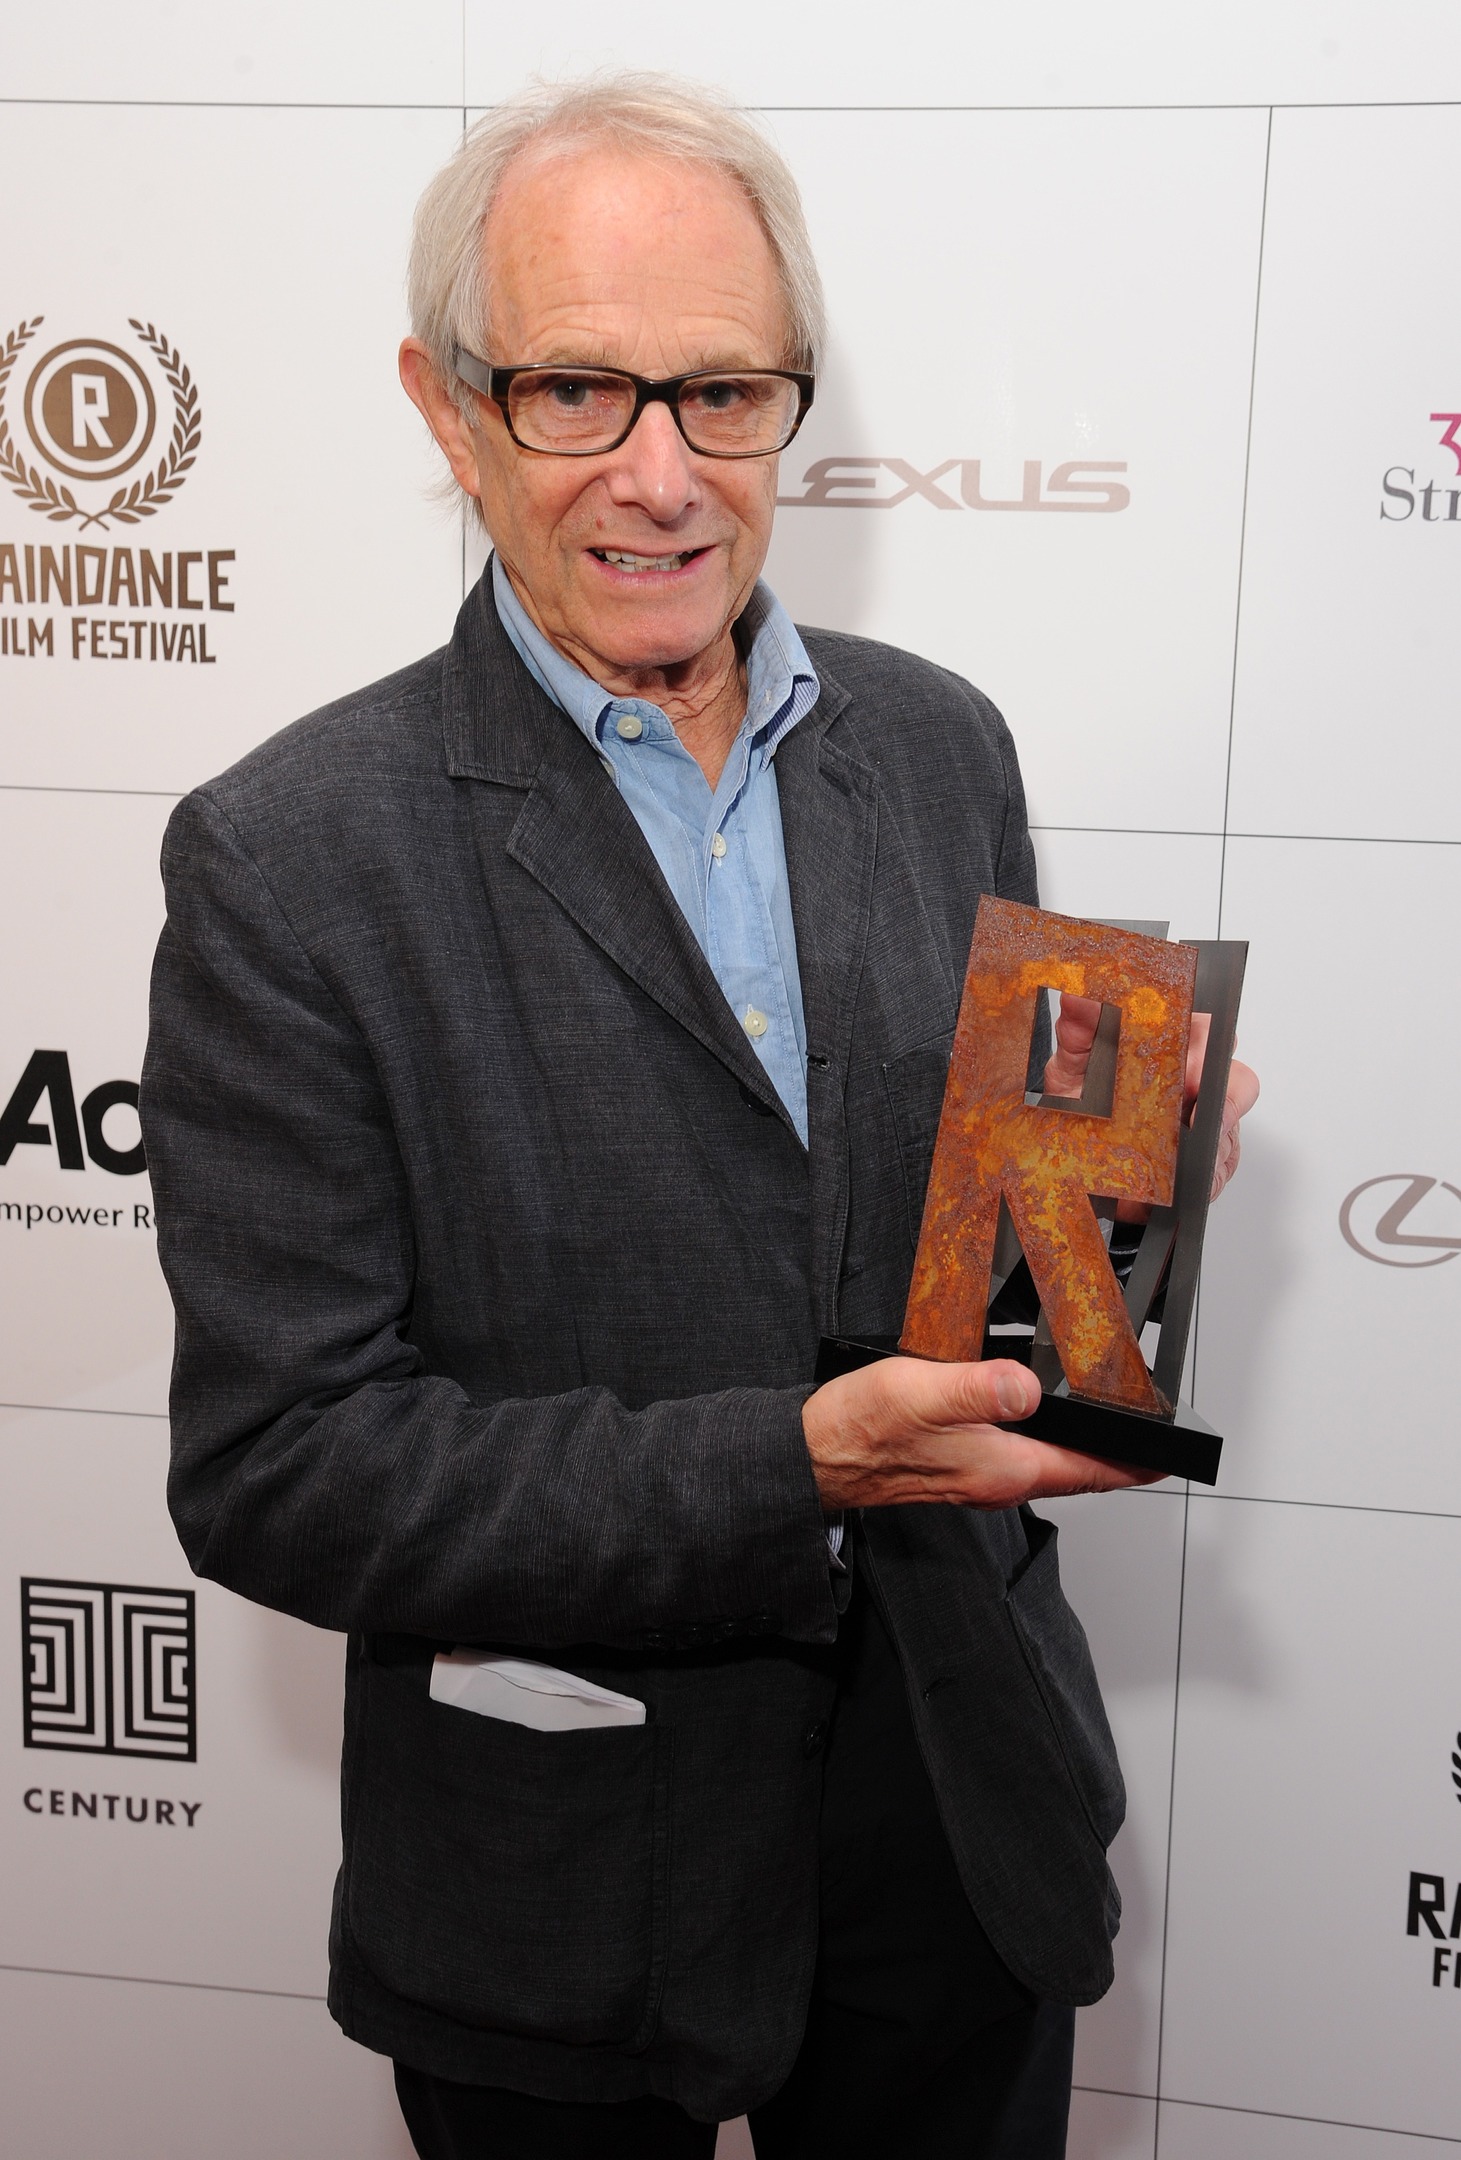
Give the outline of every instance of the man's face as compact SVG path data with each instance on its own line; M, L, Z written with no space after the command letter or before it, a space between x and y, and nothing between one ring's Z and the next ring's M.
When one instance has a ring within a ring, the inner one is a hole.
M770 247L740 189L713 169L667 163L604 147L509 173L486 230L494 362L614 366L649 377L677 376L697 369L785 365L786 313ZM650 404L619 450L580 459L524 451L512 441L499 407L483 398L472 442L485 521L501 560L540 628L596 678L677 666L715 648L744 606L766 557L775 505L777 457L713 460L690 451L665 404ZM669 568L629 568L606 555L674 561Z

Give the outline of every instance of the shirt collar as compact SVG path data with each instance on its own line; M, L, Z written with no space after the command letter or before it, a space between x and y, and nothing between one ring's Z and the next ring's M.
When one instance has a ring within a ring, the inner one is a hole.
M759 749L762 763L768 762L787 733L812 708L820 694L820 681L792 620L765 581L758 581L737 625L747 667L747 711L743 726ZM493 597L504 631L535 681L597 747L611 711L645 705L643 700L617 699L557 650L530 619L495 554L492 561Z

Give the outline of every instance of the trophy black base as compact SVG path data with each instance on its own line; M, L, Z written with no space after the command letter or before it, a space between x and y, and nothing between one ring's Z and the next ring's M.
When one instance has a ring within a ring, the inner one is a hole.
M1179 1403L1170 1420L1070 1396L1063 1380L1057 1390L1044 1393L1034 1413L1027 1419L1009 1422L1005 1428L1104 1459L1184 1478L1211 1486L1216 1485L1223 1440L1188 1404ZM813 1379L817 1385L898 1352L896 1338L822 1338ZM986 1354L1028 1362L1028 1337L993 1338L986 1344Z

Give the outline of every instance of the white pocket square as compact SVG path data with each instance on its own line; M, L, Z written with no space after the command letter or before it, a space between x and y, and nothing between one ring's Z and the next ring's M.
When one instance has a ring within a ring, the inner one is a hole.
M430 1684L431 1699L472 1713L548 1732L600 1727L644 1725L646 1704L567 1672L525 1660L460 1648L434 1658Z

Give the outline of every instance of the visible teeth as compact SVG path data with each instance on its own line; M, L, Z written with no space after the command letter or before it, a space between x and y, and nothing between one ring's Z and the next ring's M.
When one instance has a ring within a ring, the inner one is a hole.
M689 559L694 550L668 556L652 557L605 549L596 551L602 560L616 565L629 572L656 571L670 571L676 569Z

